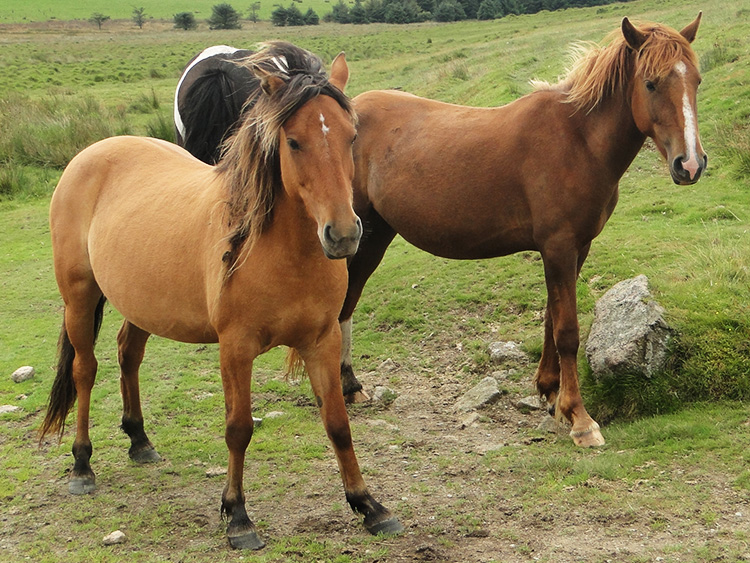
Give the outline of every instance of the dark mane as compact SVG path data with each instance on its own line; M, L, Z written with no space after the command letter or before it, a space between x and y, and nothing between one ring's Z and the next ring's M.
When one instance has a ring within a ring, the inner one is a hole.
M608 38L609 43L604 48L592 43L575 45L576 56L571 68L560 82L551 85L545 82L535 82L536 89L561 91L567 94L566 102L572 104L576 110L590 111L604 99L626 88L628 76L635 70L640 76L658 79L669 73L679 60L687 60L697 65L696 56L689 43L680 33L666 26L649 23L637 26L638 30L649 35L639 52L633 51L626 42L620 30L613 32Z
M330 96L354 119L354 113L349 98L329 82L321 60L310 52L285 42L273 42L264 45L261 50L238 63L252 68L258 67L282 79L285 85L272 96L262 94L259 79L253 78L252 91L246 103L241 124L235 133L224 144L222 157L216 172L223 177L228 196L229 249L224 257L230 275L241 262L242 249L251 247L253 242L270 222L277 193L281 186L279 155L280 128L303 104L320 95Z

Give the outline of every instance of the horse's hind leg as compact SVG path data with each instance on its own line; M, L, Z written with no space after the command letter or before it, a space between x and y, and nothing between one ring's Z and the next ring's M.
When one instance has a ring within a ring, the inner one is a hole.
M299 351L305 363L310 380L327 434L333 446L344 485L347 500L353 511L364 515L364 524L367 530L374 535L380 533L393 534L403 532L403 526L391 512L374 499L366 487L354 452L348 416L338 377L336 364L339 348L338 344L340 336L338 330L334 330L324 341L319 341L312 351Z
M89 433L89 418L91 393L95 380L98 365L94 353L94 346L103 311L104 299L98 291L84 292L79 299L68 300L65 311L64 341L67 333L67 342L62 342L60 347L71 346L75 352L71 367L71 372L77 396L76 436L73 445L74 465L69 482L69 493L78 495L90 493L95 490L95 475L90 464L92 449Z
M118 357L121 373L120 383L123 402L122 428L131 439L131 446L129 450L129 456L134 462L141 463L156 462L162 460L145 433L139 390L139 370L144 354L145 347L150 334L144 331L126 320L123 324L117 336L118 348Z

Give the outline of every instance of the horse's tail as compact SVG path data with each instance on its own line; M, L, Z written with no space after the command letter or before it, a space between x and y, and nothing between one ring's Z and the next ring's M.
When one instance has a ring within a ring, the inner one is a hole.
M60 438L64 431L66 418L75 403L77 395L72 373L72 369L75 356L75 351L70 341L64 319L63 321L58 346L59 350L57 372L50 394L46 415L39 433L41 441L49 432L56 432ZM106 299L103 295L99 301L95 310L94 323L94 343L95 343L101 327L103 315L103 310Z
M203 74L191 85L181 106L181 116L185 129L184 148L201 160L209 164L216 164L221 156L221 149L224 139L229 137L238 125L243 106L247 99L244 95L248 90L250 81L258 82L248 70L247 83L238 84L225 69L217 68Z
M293 348L289 348L286 358L285 365L285 377L290 378L294 380L298 380L305 376L306 374L304 362L297 350Z

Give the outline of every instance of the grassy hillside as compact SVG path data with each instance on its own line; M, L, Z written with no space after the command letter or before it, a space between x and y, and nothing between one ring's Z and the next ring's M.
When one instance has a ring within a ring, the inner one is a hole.
M0 415L0 521L0 560L105 561L210 560L225 544L217 509L221 482L206 480L206 469L226 462L216 350L153 339L148 346L142 386L149 427L168 462L148 469L124 463L125 439L118 430L120 404L115 342L118 314L108 309L97 350L100 370L93 398L92 435L102 491L90 499L69 499L63 492L72 433L36 451L35 437L51 382L62 307L52 273L47 216L48 199L62 167L79 149L104 136L125 133L170 136L173 89L184 63L200 49L221 42L246 47L266 39L286 39L319 53L327 62L344 49L351 66L350 94L391 86L449 102L486 106L504 104L529 91L530 78L553 80L565 71L567 47L573 40L600 40L626 16L683 27L702 9L705 16L694 46L703 64L698 119L710 168L698 185L674 186L657 151L648 143L622 181L620 204L593 246L577 287L584 340L597 298L615 283L643 272L679 335L671 368L659 377L605 390L585 379L585 402L600 420L614 420L603 430L609 445L597 453L576 451L567 440L548 440L508 404L530 392L534 365L521 366L506 384L509 398L464 432L451 408L456 396L497 367L489 365L486 343L500 339L519 341L532 356L540 354L545 294L541 263L533 252L474 263L437 259L396 240L366 288L355 318L355 366L367 388L386 384L411 401L406 409L377 405L352 410L355 439L366 477L410 527L404 538L385 541L363 537L347 511L308 387L279 380L282 352L274 351L257 362L254 388L258 412L283 409L290 418L268 422L249 448L247 490L263 532L276 537L258 561L409 561L418 559L496 561L673 561L746 560L750 400L750 98L750 19L744 0L641 0L602 7L458 24L340 26L280 30L265 23L230 32L181 32L154 24L137 33L128 26L98 32L88 27L4 27L0 34L0 404L20 405L22 411ZM133 542L112 551L100 545L101 536L123 526ZM627 424L628 416L667 412L702 399L725 401ZM467 433L507 444L498 451L477 453L466 439ZM20 365L35 365L36 379L15 385L8 375ZM379 370L388 357L398 366L392 373Z

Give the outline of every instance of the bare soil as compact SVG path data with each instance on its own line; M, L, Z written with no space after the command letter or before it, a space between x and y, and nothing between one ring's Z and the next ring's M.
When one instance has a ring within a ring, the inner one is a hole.
M750 560L750 548L738 559L724 559L721 546L729 537L735 554L738 542L746 541L750 520L749 496L715 476L691 477L684 486L705 496L717 517L711 522L702 521L671 499L662 507L650 481L630 483L592 478L543 500L528 492L542 476L512 469L498 462L504 453L532 447L551 459L571 453L571 442L564 429L554 433L535 430L549 416L542 410L522 412L516 405L518 399L530 394L533 366L516 366L525 374L520 382L502 381L509 391L497 403L479 411L479 419L465 423L470 413L456 413L452 406L469 387L455 376L460 355L457 350L435 350L445 368L415 382L406 369L396 365L392 372L359 374L370 394L376 385L388 385L399 397L389 404L372 402L349 407L356 449L363 473L375 497L397 514L407 530L399 537L369 538L358 518L347 507L332 451L312 462L313 471L263 477L272 484L287 480L284 499L247 491L248 507L254 520L263 522L261 535L270 543L300 535L333 547L357 560L385 562L510 562L543 561L557 562ZM64 537L65 506L77 523L83 520L81 505L93 510L128 511L134 518L153 509L154 497L181 507L168 514L165 526L174 532L148 543L149 560L181 561L186 547L191 547L190 561L202 560L194 554L204 550L208 559L235 560L244 557L227 546L218 509L218 496L224 480L221 476L184 486L166 481L163 467L144 483L134 483L134 466L125 461L98 485L103 492L122 486L118 506L91 508L91 497L71 502L59 459L40 450L33 461L46 466L47 483L30 483L25 498L27 510L0 510L0 552L13 561L27 559L21 547L52 526L52 537ZM308 550L301 546L297 556L292 548L281 561L310 561ZM125 556L145 548L135 539L117 548ZM49 546L65 560L66 544ZM246 483L258 480L247 466ZM582 455L596 457L599 450L586 450ZM32 417L28 419L28 435L33 436Z

